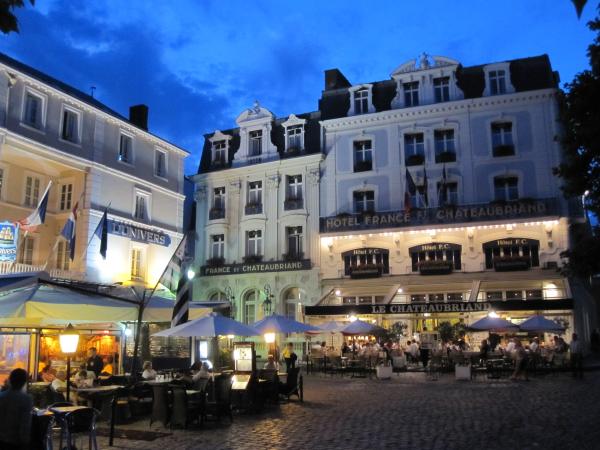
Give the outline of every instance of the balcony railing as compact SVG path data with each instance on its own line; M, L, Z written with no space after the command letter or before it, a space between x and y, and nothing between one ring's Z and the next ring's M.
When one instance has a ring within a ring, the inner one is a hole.
M221 208L211 208L209 212L209 220L213 220L224 219L225 217L225 209Z
M250 215L261 214L263 211L263 207L262 203L250 203L245 205L245 215Z
M304 204L303 203L303 199L301 198L297 199L291 198L284 200L284 210L291 210L302 209Z
M82 280L85 278L85 273L70 270L54 269L46 268L42 265L34 265L18 263L0 262L0 275L22 273L36 272L45 271L49 273L50 277L59 279Z

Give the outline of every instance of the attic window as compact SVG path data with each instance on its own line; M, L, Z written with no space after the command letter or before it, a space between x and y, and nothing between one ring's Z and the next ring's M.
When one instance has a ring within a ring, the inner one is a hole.
M364 88L358 90L354 92L354 110L355 114L363 114L368 113L369 98L369 94L368 89Z
M213 152L213 156L212 165L222 165L226 164L227 160L227 140L214 141L212 146Z
M497 95L506 93L506 78L504 70L493 70L488 73L489 86L491 95Z

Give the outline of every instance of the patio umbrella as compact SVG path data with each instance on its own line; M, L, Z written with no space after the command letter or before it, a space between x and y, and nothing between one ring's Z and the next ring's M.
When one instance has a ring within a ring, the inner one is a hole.
M204 317L190 321L162 331L153 334L153 336L164 337L170 337L174 336L183 337L214 337L230 335L245 336L252 336L260 334L255 329L229 318L213 312Z
M305 324L288 318L281 315L274 314L260 320L252 325L255 330L260 334L273 333L299 333L319 330L314 326Z
M554 321L548 319L541 315L535 315L530 317L519 325L520 331L537 332L550 332L561 333L565 331L561 325Z
M497 317L491 317L487 316L470 325L468 328L477 331L514 331L518 329L518 326L507 320Z
M366 322L360 320L356 320L338 330L345 335L369 335L385 331L384 329L376 325Z
M318 329L306 331L306 333L311 334L317 334L332 333L339 332L341 327L343 325L335 321L330 321L316 326L317 328Z

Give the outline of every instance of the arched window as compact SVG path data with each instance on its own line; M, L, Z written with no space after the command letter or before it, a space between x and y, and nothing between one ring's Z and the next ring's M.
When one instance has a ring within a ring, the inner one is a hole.
M226 301L226 297L225 293L221 291L216 291L218 292L214 292L209 298L209 301L213 302Z
M297 320L296 318L297 316L298 304L300 300L300 288L295 287L288 289L285 293L284 298L285 310L284 312L286 317L293 320Z
M244 295L243 302L243 322L246 324L252 324L255 322L256 314L255 312L256 310L257 292L255 290L251 290Z

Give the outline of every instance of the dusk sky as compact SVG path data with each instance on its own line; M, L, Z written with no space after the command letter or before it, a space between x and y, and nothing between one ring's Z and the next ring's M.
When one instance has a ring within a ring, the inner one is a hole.
M570 0L506 0L501 2L432 0L383 2L325 1L247 1L175 0L164 2L143 0L79 1L37 0L35 5L18 11L21 33L0 37L0 51L86 92L96 85L96 98L126 116L130 104L145 103L150 107L150 130L192 152L186 163L186 174L196 173L204 133L235 127L235 117L256 99L277 116L316 110L323 84L323 70L337 66L353 84L387 79L394 68L423 52L451 57L468 66L547 53L563 84L588 65L586 49L594 37L585 24L596 15L595 2L590 2L579 20Z

